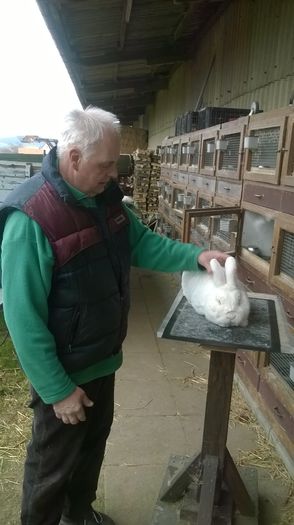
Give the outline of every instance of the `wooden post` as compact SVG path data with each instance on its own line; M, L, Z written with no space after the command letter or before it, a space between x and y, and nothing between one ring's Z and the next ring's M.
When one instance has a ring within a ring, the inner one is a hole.
M229 418L235 363L235 353L229 353L213 350L211 353L207 395L202 447L202 456L203 460L206 455L217 456L219 460L219 468L223 471L224 464Z

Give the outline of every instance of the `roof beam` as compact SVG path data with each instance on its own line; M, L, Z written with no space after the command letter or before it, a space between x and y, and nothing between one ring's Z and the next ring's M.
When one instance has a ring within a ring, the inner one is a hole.
M150 103L151 102L147 102L145 103L144 101L140 102L135 103L122 105L119 105L104 103L98 105L98 106L106 111L109 111L114 113L115 114L119 114L123 112L129 112L129 111L137 113L144 113L146 108Z
M128 113L124 113L118 114L118 118L119 118L121 124L126 125L131 124L137 120L141 114L144 114L144 111L140 111L142 112Z
M133 118L140 114L144 113L145 109L144 107L141 111L141 108L132 108L128 110L129 109L124 108L117 112L120 117L124 117L125 116L129 118Z
M105 51L105 53L100 55L94 56L77 58L77 59L72 58L69 62L72 64L76 64L79 66L96 66L114 63L138 60L160 64L169 63L180 62L187 59L187 50L178 46L176 47L165 46L153 49L147 48L125 49L121 51L117 50L109 52Z
M193 15L196 9L199 9L199 3L197 2L184 2L185 10L179 22L174 31L173 36L174 40L178 40L181 36L183 32L185 24L186 24L187 20L191 18Z
M120 100L110 99L105 99L101 100L97 99L91 100L90 104L94 103L94 105L99 106L110 111L116 111L133 109L145 107L152 103L154 101L154 97L148 97L139 97L131 99Z
M98 93L113 91L118 91L122 89L132 89L139 93L157 91L168 87L169 77L168 75L163 75L161 76L153 76L141 78L129 78L104 81L105 82L95 82L83 83L83 89L89 90L88 95L90 97L95 96L93 92L100 92Z
M106 92L105 94L92 92L85 95L87 100L91 100L91 103L95 102L95 104L106 104L110 105L123 106L126 104L131 104L136 101L141 100L152 101L154 97L155 92L145 93L144 94L133 92L135 93L130 93L124 97L118 97L112 96L112 93Z
M135 118L134 116L142 114L144 114L146 110L146 106L139 106L135 108L130 108L129 111L125 108L115 108L106 106L102 106L102 110L103 108L104 110L112 113L120 118L121 114L126 114L127 116L131 116Z
M133 2L133 0L124 0L123 13L121 21L120 33L119 46L120 51L124 48L125 44L126 37L127 31L127 27L130 20L131 13Z

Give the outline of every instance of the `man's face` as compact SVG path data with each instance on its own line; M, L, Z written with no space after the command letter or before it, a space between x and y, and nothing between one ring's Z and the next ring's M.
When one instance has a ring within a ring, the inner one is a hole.
M70 156L72 168L68 182L82 192L92 197L103 192L111 179L117 179L117 163L120 153L120 140L117 133L107 131L104 135L103 139L95 148L88 158L83 157L78 150L73 150Z

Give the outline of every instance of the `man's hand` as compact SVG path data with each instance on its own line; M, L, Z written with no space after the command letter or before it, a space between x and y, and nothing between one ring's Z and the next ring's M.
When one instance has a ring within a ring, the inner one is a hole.
M225 261L228 257L229 256L227 253L216 250L209 251L207 250L202 252L201 252L198 258L198 263L206 269L208 273L211 273L210 263L211 259L215 259L222 265L224 265Z
M75 391L70 395L66 398L52 405L55 413L57 418L62 420L66 424L72 424L74 425L82 421L86 421L86 417L84 407L92 407L94 403L89 399L83 389L76 387Z

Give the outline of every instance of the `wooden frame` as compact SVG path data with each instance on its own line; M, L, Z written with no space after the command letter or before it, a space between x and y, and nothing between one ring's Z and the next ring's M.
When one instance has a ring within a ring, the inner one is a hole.
M202 139L202 135L201 133L197 131L198 132L191 132L189 136L190 136L189 148L190 148L189 154L188 165L188 171L194 173L199 173L200 168L201 150ZM191 149L195 143L199 143L198 158L198 160L197 164L193 164L193 157L194 153L191 150Z
M200 191L197 192L196 208L201 210L204 208L199 208L199 203L200 199L206 200L209 204L209 208L212 208L213 206L213 200L214 195L210 194L210 195L204 192ZM205 207L204 209L206 209Z
M282 162L287 118L287 114L284 112L276 112L253 115L250 119L248 129L248 137L254 136L254 131L272 128L280 128L277 155L275 168L251 167L252 153L249 148L245 150L245 164L244 179L248 180L264 182L274 184L279 184L281 173Z
M258 256L251 253L245 248L243 248L241 244L242 238L241 234L240 241L240 258L250 266L258 271L268 282L269 278L269 273L270 263L264 260ZM256 205L250 203L246 203L242 202L243 219L244 221L246 211L252 212L275 221L279 213L268 208L262 208ZM274 229L273 234L274 236Z
M162 166L161 169L161 180L167 181L171 181L171 172L170 168Z
M164 160L164 162L161 162L161 166L164 168L169 168L171 165L170 149L172 145L172 139L168 138L167 138L163 141L162 145L163 151L162 157Z
M167 205L171 207L172 203L172 199L173 199L172 195L173 191L173 186L171 182L169 181L165 181L164 183L163 200L165 203Z
M217 179L215 189L215 197L225 200L227 205L235 205L240 206L242 195L242 186L241 182L229 180Z
M293 218L285 214L279 214L275 222L274 234L273 239L273 246L271 262L269 270L269 279L272 284L278 288L281 289L284 294L288 295L291 300L294 300L294 279L280 272L281 254L284 237L284 232L288 232L294 234L294 227Z
M179 165L180 152L180 148L181 138L179 137L172 139L172 146L171 144L172 149L171 158L171 163L170 167L173 169L178 169ZM175 150L177 150L177 153L175 153Z
M185 135L181 135L180 146L179 144L180 149L179 154L179 161L178 165L180 170L183 171L188 171L189 161L189 152L190 136L191 135L187 134ZM186 152L182 152L184 148L186 148ZM185 162L182 161L185 159Z
M198 175L196 173L190 172L188 178L188 182L187 189L192 192L197 193L199 189L199 188L197 185L197 179Z
M223 196L223 197L216 194L214 198L214 203L215 207L218 206L223 207L227 207L229 201L229 207L240 207L240 204L233 200L231 201L230 199Z
M294 186L294 115L289 116L287 126L287 133L286 138L284 155L282 169L281 183L290 186Z
M237 214L239 219L237 235L236 240L236 249L238 245L240 237L241 230L240 226L241 222L242 211L241 208L233 207L210 207L212 208L199 209L201 208L195 209L185 210L185 217L183 237L183 242L190 242L190 235L191 225L192 219L202 217L209 217L210 219L214 216L233 214Z
M182 211L184 208L182 204L182 207L178 208L176 203L179 202L177 198L176 200L176 195L179 194L185 195L185 186L174 185L173 190L172 201L172 205L171 203L172 208L178 211Z
M204 195L208 198L210 198L214 197L215 193L216 180L215 177L204 176L200 175L195 175L195 178L194 185L188 184L188 187L190 191L194 190L199 192L199 193ZM190 173L189 178L192 177Z
M205 216L207 214L202 214L201 211L213 208L213 195L211 194L202 193L201 191L198 191L196 197L196 208L192 211L200 211L200 214ZM208 221L208 225L202 224L195 224L193 229L194 229L197 238L197 242L202 243L209 239L211 230L211 220L209 217ZM206 201L204 202L208 204L203 207L199 205L201 200ZM187 215L185 215L185 224L187 219ZM191 221L197 218L196 216L191 219ZM191 240L187 242L193 242L192 238ZM186 211L191 211L190 209ZM183 238L184 240L184 233Z
M220 127L218 126L214 126L202 132L201 150L200 161L200 175L208 175L213 176L215 175L217 154L216 149L216 140L217 140ZM214 144L214 150L212 160L212 167L205 164L206 155L212 153L207 152L208 144Z
M219 132L219 139L225 141L228 136L240 134L240 138L238 151L238 155L237 170L232 170L220 168L224 153L220 150L217 151L216 172L216 176L222 178L237 179L239 180L241 178L242 158L244 152L243 147L245 130L248 123L248 117L238 119L237 123L231 122L222 124L221 130Z

